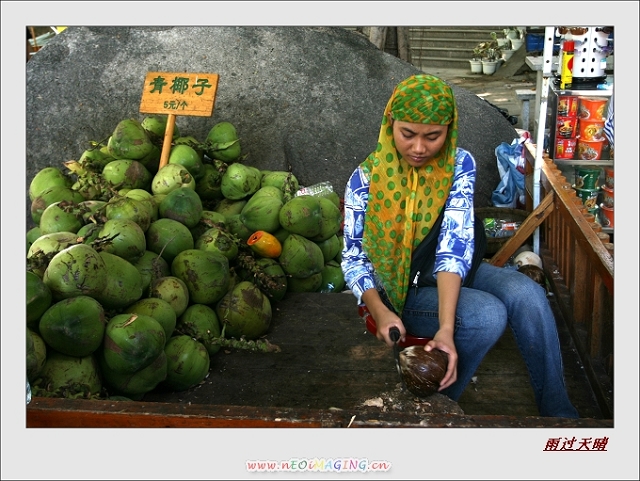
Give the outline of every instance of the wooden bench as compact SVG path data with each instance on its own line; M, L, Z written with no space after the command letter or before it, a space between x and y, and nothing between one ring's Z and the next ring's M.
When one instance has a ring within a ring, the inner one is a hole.
M522 101L521 114L521 128L531 132L530 127L530 101L536 99L536 91L531 89L516 89L515 93L518 100Z

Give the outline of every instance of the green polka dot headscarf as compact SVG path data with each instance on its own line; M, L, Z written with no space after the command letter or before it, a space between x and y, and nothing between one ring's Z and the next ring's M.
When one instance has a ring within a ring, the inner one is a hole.
M369 155L361 165L370 182L368 205L365 217L363 247L385 288L388 297L397 312L401 314L410 281L409 277L412 251L431 229L447 198L452 184L457 143L457 111L452 90L443 80L429 75L415 75L398 84L387 104L383 116L376 150ZM425 166L418 168L411 167L396 150L389 115L395 120L414 123L444 125L449 125L447 138L440 152Z

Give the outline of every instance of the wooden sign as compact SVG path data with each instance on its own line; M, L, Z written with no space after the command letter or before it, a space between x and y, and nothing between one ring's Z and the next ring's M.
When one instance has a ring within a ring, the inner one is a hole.
M139 112L147 114L167 114L167 121L159 167L164 167L168 162L175 125L175 115L200 116L211 116L213 111L219 76L213 73L152 72L146 75Z
M167 114L197 116L212 116L219 78L218 74L208 73L153 72L149 72L145 80L140 108L140 113L155 114Z

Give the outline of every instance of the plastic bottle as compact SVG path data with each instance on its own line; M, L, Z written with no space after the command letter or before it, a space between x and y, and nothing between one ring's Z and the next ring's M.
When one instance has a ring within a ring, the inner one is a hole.
M571 40L564 40L562 47L561 69L560 80L560 89L567 89L571 87L572 79L573 60L574 58L575 42Z
M298 190L295 195L298 196L304 195L321 196L326 195L333 192L333 188L330 182L325 181L307 187L303 187Z
M32 394L30 384L28 380L26 382L26 404L28 404L31 402Z

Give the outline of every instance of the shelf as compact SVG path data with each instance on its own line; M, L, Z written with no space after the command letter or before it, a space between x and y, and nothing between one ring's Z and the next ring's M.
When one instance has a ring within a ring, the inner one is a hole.
M556 92L558 96L577 96L600 97L611 97L613 92L612 88L610 89L585 89L581 90L565 89L561 89L551 86L552 89Z
M572 166L572 165L595 166L614 166L614 159L608 160L585 160L553 159L553 162L559 166L564 165Z

